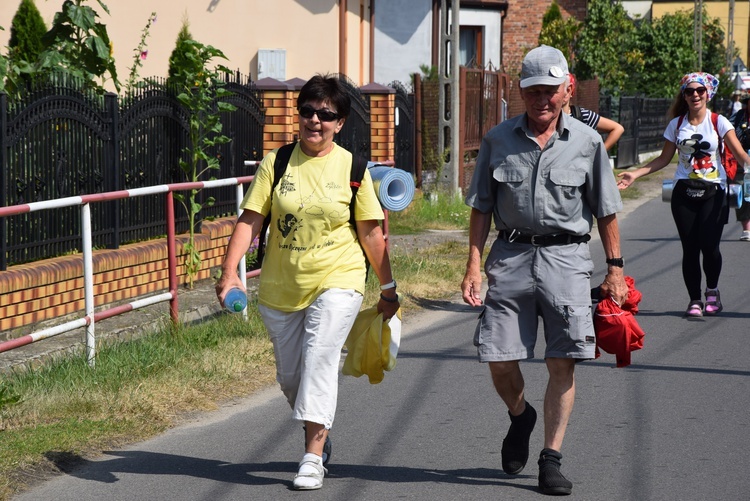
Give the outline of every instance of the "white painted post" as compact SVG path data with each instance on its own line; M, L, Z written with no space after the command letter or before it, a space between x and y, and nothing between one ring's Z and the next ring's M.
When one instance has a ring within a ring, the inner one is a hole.
M236 187L236 202L237 216L238 220L242 213L241 204L244 198L244 192L242 183L238 183ZM239 275L246 292L247 290L246 256L246 252L245 251L239 263ZM242 312L244 321L248 319L247 306Z
M82 238L83 246L82 252L83 256L85 313L89 320L86 329L86 348L88 365L93 368L95 365L96 349L95 342L95 306L93 284L93 257L91 227L91 215L89 202L81 205Z

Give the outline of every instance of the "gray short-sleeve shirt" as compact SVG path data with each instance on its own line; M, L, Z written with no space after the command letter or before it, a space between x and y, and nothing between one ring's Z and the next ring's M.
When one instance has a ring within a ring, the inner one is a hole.
M594 217L600 218L617 213L622 207L622 202L603 142L599 134L581 122L561 112L557 130L542 150L529 131L525 113L499 124L489 131L483 139L477 159L476 166L466 199L467 205L484 213L492 212L496 228L500 230L518 230L523 233L544 235L562 233L584 235L591 231Z

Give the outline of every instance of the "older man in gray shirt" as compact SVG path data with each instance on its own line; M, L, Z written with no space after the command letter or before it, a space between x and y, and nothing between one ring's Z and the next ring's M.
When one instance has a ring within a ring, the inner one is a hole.
M533 358L539 318L543 321L546 344L545 359L549 377L544 399L544 446L539 459L539 487L544 494L571 494L573 484L560 473L562 443L575 398L574 363L595 357L595 339L591 313L590 280L594 267L587 244L595 216L609 269L600 290L620 303L627 298L616 213L623 206L601 137L592 129L560 111L568 93L568 65L561 51L544 45L531 50L523 60L519 91L527 112L495 126L483 139L466 202L471 208L469 254L462 290L464 301L473 306L484 306L474 337L480 361L488 363L495 388L508 408L511 424L502 446L502 469L509 474L520 474L528 461L530 436L536 421L536 411L525 399L524 379L518 361ZM498 233L484 265L489 289L484 302L480 299L482 254L493 218Z

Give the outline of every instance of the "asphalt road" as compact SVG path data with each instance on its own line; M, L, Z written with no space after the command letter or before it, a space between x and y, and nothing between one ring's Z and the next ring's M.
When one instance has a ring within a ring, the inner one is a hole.
M341 377L339 406L332 434L333 456L323 490L303 493L291 491L291 482L301 455L303 438L301 426L291 420L289 407L275 387L170 431L154 439L102 455L20 496L16 500L298 500L441 500L538 499L536 457L543 444L540 422L531 439L532 458L520 476L507 476L500 468L500 447L509 422L501 402L493 390L486 366L477 363L472 338L477 313L457 300L429 304L427 312L405 320L405 332L396 368L378 385L370 385L366 378ZM750 311L746 266L750 244L737 241L740 229L734 221L725 230L723 279L720 284L725 310L719 317L688 321L682 317L688 301L680 273L680 248L668 206L657 198L639 207L621 222L626 270L643 294L638 321L646 332L644 349L633 354L633 366L616 370L612 354L577 366L577 399L563 449L563 471L574 483L573 500L747 500L750 487L746 451L750 451L750 395L748 391L750 334L746 326ZM542 359L523 363L528 399L541 412L546 373ZM603 278L605 267L600 243L592 240L592 254L597 264L596 278Z

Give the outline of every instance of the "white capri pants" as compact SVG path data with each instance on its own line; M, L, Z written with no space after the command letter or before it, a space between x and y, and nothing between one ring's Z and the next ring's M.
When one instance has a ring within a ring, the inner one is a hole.
M323 424L327 430L332 426L337 403L339 366L342 348L361 307L363 296L353 289L326 289L307 308L294 312L284 312L259 305L259 310L273 344L277 371L277 380L293 411L293 419Z

